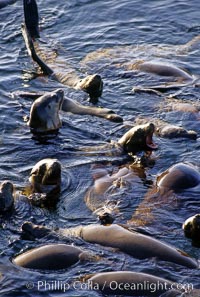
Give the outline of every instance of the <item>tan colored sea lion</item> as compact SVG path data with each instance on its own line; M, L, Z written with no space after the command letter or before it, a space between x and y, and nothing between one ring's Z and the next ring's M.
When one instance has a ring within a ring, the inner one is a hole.
M140 205L137 208L131 219L129 222L130 224L139 225L139 226L149 224L153 222L155 218L153 213L154 209L160 207L169 201L170 197L174 197L174 193L179 193L187 189L195 187L200 184L200 174L195 166L191 164L182 163L178 163L173 165L163 172L157 176L156 182L153 188L149 191L148 191Z
M186 138L196 140L197 138L197 132L193 130L187 130L186 128L165 122L165 121L155 118L154 119L150 118L146 118L139 117L135 119L135 123L140 125L147 121L151 121L155 124L156 128L155 131L155 135L159 136L160 137L172 139L173 138Z
M127 188L131 185L137 180L145 177L144 168L138 165L129 165L118 168L113 172L109 172L105 167L96 165L92 169L92 174L94 181L93 185L87 192L84 199L86 204L88 208L96 214L99 218L102 224L110 224L114 219L114 214L118 214L120 209L119 204L121 200L123 201L125 197L121 197L120 192L123 188L123 193L125 193ZM119 195L115 196L117 192Z
M132 232L119 225L114 224L109 226L105 226L94 224L86 226L79 226L74 228L64 229L59 229L57 233L63 236L70 237L80 237L84 240L88 242L98 244L109 247L116 248L123 252L127 253L135 258L142 259L156 257L157 259L171 262L191 268L197 268L198 266L197 261L188 256L188 254L149 236L141 234L137 232ZM35 237L40 238L45 236L49 234L57 234L44 227L35 225L29 222L25 222L22 226L23 232L32 239Z
M180 88L187 85L199 86L199 78L194 76L186 69L178 65L181 61L177 61L177 64L174 63L169 63L169 57L171 56L180 58L181 55L190 53L189 52L194 48L198 46L200 39L200 35L193 37L193 39L185 44L176 46L159 44L157 45L146 44L122 46L115 46L112 48L103 48L90 53L82 60L82 65L87 66L94 62L101 65L101 68L105 68L111 65L117 68L120 68L124 70L121 75L126 77L133 75L138 72L150 73L165 78L164 82L157 85L141 86L135 86L132 91L138 91L153 92L159 95L168 90Z
M22 25L22 32L26 45L29 54L32 58L40 67L42 71L45 75L49 75L60 82L68 86L76 89L80 89L88 93L92 102L96 102L101 95L103 90L103 83L100 75L94 74L81 79L75 71L71 69L68 70L66 69L61 72L54 71L53 68L54 65L52 63L52 68L47 65L45 60L49 59L44 55L44 51L40 49L39 44L39 40L37 39L39 36L38 21L39 21L37 4L35 0L23 0L24 8L25 24Z
M82 250L76 247L71 245L61 244L49 244L29 250L15 257L12 261L14 264L25 268L41 270L56 270L65 269L71 266L79 261L83 252Z
M165 297L180 296L181 292L179 289L178 285L174 282L164 279L160 277L149 274L130 271L114 271L110 272L106 272L98 273L88 279L87 278L88 287L98 290L107 295L134 296L157 296L155 297L161 296ZM162 294L167 291L167 294Z

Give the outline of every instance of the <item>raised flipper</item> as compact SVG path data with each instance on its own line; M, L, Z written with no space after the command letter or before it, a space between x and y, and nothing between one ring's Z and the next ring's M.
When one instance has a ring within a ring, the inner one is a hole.
M25 0L23 1L24 9L24 15L26 27L32 39L33 38L38 38L40 37L39 30L39 16L38 11L37 4L35 0Z
M52 75L54 73L53 70L44 63L37 54L35 50L32 38L30 35L28 30L27 29L26 25L22 24L21 28L22 30L22 35L23 35L26 46L27 49L29 54L34 61L40 66L44 74L48 75Z

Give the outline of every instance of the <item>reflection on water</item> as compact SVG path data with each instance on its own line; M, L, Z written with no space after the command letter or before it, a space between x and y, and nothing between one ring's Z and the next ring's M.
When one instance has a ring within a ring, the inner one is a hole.
M103 78L105 85L103 95L98 104L111 109L124 117L125 125L117 124L99 118L61 113L63 125L56 138L42 144L33 138L23 118L28 115L32 103L29 99L13 97L11 93L17 91L50 91L63 86L52 80L42 77L31 79L34 66L27 54L20 30L23 8L20 0L0 10L1 28L0 101L0 181L7 179L14 183L18 192L15 203L15 208L11 214L0 218L1 233L0 246L1 255L0 264L0 271L3 276L0 285L1 296L31 296L37 292L37 296L55 296L59 295L64 296L100 296L99 292L89 292L87 288L75 289L71 285L67 292L42 288L39 294L37 286L39 280L52 282L56 280L71 283L81 276L98 271L121 270L133 270L150 273L180 282L192 282L197 288L199 284L199 271L189 270L174 264L162 263L155 259L142 261L112 250L86 243L78 239L74 239L74 243L100 256L100 261L80 263L61 273L44 274L40 272L25 271L11 264L10 259L13 255L43 243L42 238L38 243L20 239L20 225L27 220L53 228L74 226L91 223L97 220L96 216L86 205L84 199L89 188L93 185L92 170L93 164L102 164L112 172L117 171L119 165L127 158L95 153L91 153L89 148L99 146L109 141L119 139L127 129L126 122L131 123L138 115L156 118L194 130L199 134L199 113L177 111L172 108L173 99L168 99L151 94L135 93L131 91L134 86L160 82L159 77L140 73L136 74L128 73L120 65L136 58L148 60L153 55L163 61L169 61L185 68L197 76L199 72L200 55L198 47L178 55L179 44L184 44L200 33L199 15L200 5L198 0L160 1L132 1L128 0L118 1L97 1L83 0L59 2L48 0L48 4L38 0L42 29L41 34L58 53L61 61L84 74L98 72ZM155 142L159 145L159 149L153 155L156 165L146 168L146 183L137 177L124 191L122 187L116 197L120 200L121 206L119 220L122 224L129 220L157 175L176 162L186 161L199 165L199 156L200 148L199 137L196 141L185 139L167 139L155 137ZM42 158L56 158L62 163L62 187L60 199L55 210L50 210L33 206L18 191L26 186L31 169ZM157 237L186 251L195 257L199 257L199 249L192 248L190 242L184 238L181 228L182 223L186 218L199 212L199 190L185 193L176 198L178 202L176 206L156 211L157 224L150 230ZM90 53L104 48L111 48L116 45L120 48L113 64L110 57L104 58L102 65L94 54L92 62L86 64L84 58ZM182 89L175 102L189 102L199 107L199 89L190 85ZM86 94L64 87L65 95L84 104L88 104ZM44 243L55 242L55 239L46 239ZM162 51L157 51L158 44ZM58 242L64 242L61 237ZM31 283L32 287L26 284Z

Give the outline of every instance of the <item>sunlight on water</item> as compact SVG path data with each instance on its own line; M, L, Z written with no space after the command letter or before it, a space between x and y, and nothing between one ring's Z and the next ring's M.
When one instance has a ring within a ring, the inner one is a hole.
M149 273L174 281L193 283L195 288L199 288L199 271L194 269L190 270L178 265L153 259L139 260L116 250L89 243L77 238L47 238L32 242L21 238L21 225L27 220L55 229L95 223L99 220L85 202L85 198L95 181L93 170L94 166L101 166L107 170L109 175L117 172L120 166L129 166L131 162L125 155L116 152L109 143L111 140L115 142L128 130L138 116L147 117L153 122L158 119L197 132L197 140L179 138L171 139L154 136L154 140L159 147L153 154L154 164L145 168L145 172L138 174L126 183L119 179L112 182L105 195L105 199L114 201L118 207L115 222L125 224L129 221L146 194L155 184L156 176L177 162L191 162L200 168L199 157L200 152L199 133L200 106L199 101L199 89L190 84L178 90L169 90L164 96L158 96L154 93L132 92L133 88L140 86L148 87L166 82L165 78L154 75L133 71L135 61L152 61L172 63L192 73L196 79L198 77L200 60L199 47L184 47L184 45L200 33L199 15L200 7L199 0L158 1L104 0L72 0L61 2L38 0L41 39L48 47L48 51L58 55L61 69L74 69L82 76L97 73L102 76L104 83L104 92L97 105L111 109L124 118L124 123L116 123L92 116L72 114L61 112L62 126L57 137L42 143L33 137L25 120L29 115L32 99L11 95L17 91L50 91L63 87L66 97L76 100L88 106L87 94L62 85L50 78L40 76L35 79L35 65L27 54L21 31L21 24L23 20L23 10L22 1L16 1L0 10L1 32L0 46L1 52L0 75L0 181L9 180L15 185L17 193L14 210L9 214L0 218L1 237L0 242L1 257L0 262L0 295L4 297L25 296L89 296L102 296L96 291L91 291L84 287L75 288L71 285L82 276L100 271L127 270ZM185 219L199 212L199 188L181 194L161 205L154 212L155 220L153 226L146 226L146 230L152 235L187 252L199 259L199 250L191 246L191 242L184 237L181 226ZM96 255L101 260L80 262L61 272L44 273L37 271L25 270L13 265L10 260L13 256L33 247L51 242L72 243ZM62 163L62 184L60 198L55 210L32 206L20 191L29 185L28 179L32 168L42 158L56 158ZM175 109L175 104L190 103L194 108L190 113ZM55 289L53 281L65 282L70 285L66 293L62 287ZM93 196L90 202L99 206L98 196ZM38 281L48 282L49 286L38 288ZM177 93L174 99L166 96ZM106 144L106 149L101 147Z

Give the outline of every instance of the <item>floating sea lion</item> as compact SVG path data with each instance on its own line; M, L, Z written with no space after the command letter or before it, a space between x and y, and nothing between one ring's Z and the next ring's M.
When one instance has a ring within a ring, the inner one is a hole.
M157 136L165 138L171 138L169 139L176 138L186 138L196 140L197 138L197 132L196 132L193 130L188 130L183 127L171 124L156 118L155 119L145 118L140 117L135 119L135 124L142 124L147 121L149 121L151 120L155 125L156 126L155 133Z
M106 272L98 273L88 279L87 278L88 287L93 289L102 291L103 294L109 295L132 296L157 296L155 297L162 296L175 296L180 296L181 292L178 288L178 284L168 280L152 275L144 273L135 272L129 271L115 271L111 272ZM168 294L163 294L164 292L168 292ZM184 290L181 291L184 292Z
M198 81L200 79L195 77L182 67L180 67L174 63L169 63L169 57L172 56L180 58L180 56L190 52L193 48L197 47L200 40L200 34L186 44L177 46L167 45L151 45L145 44L142 45L116 46L112 48L103 48L90 53L82 60L82 64L85 66L97 64L101 65L101 70L110 66L118 68L123 69L125 71L119 74L126 77L134 74L135 79L135 72L141 72L155 74L161 77L165 77L165 81L159 85L142 87L134 87L133 91L153 91L157 94L166 90L179 88L189 84L199 86Z
M191 114L196 115L196 118L199 119L200 107L200 106L199 102L193 102L174 98L173 95L168 97L165 100L159 104L158 112L159 110L168 112L173 111L179 111L183 113L187 113Z
M29 250L15 257L12 261L15 264L22 267L31 269L54 270L66 269L76 263L80 260L83 253L83 251L75 246L63 244L49 244Z
M125 198L120 196L124 195L120 192L123 188L123 193L126 193L127 188L135 182L139 178L145 178L144 168L141 168L141 166L130 165L119 168L113 172L109 172L105 167L95 166L92 169L92 175L94 179L94 184L87 192L85 196L85 200L86 204L90 210L92 210L95 214L99 216L100 222L103 224L108 224L112 223L114 218L113 215L118 213L120 208L118 205ZM115 195L119 192L119 195Z
M65 236L81 237L84 240L88 242L119 249L119 250L139 259L142 259L155 257L161 260L172 262L181 265L185 266L189 268L197 268L198 266L197 261L188 256L185 252L177 250L177 249L162 242L146 235L141 234L137 232L132 232L119 225L114 224L109 226L104 226L95 224L91 224L93 225L74 227L76 228L63 229L59 229L58 234ZM28 222L21 226L24 233L25 232L27 236L30 235L32 240L35 237L40 238L46 235L51 233L51 230L41 226L38 226Z
M68 86L72 87L76 89L80 89L88 93L91 101L96 102L101 95L103 90L103 83L100 75L94 74L81 79L78 75L74 70L64 71L67 73L62 72L58 72L53 70L53 64L51 69L44 61L49 59L43 55L44 54L39 47L38 40L37 38L40 37L38 26L38 21L39 21L37 4L35 0L23 0L24 8L25 24L22 25L22 32L26 45L29 54L32 58L40 67L42 71L45 75L49 75L60 82ZM39 57L42 55L43 59Z
M151 223L154 219L153 211L156 204L156 208L164 203L164 201L169 201L170 197L175 193L179 193L184 190L198 186L200 183L200 174L197 169L192 164L178 163L168 168L157 177L155 187L149 191L145 196L143 200L136 210L131 219L129 223L140 226L145 225Z
M22 92L13 94L15 96L19 96L26 97L37 98L33 103L30 110L30 117L28 123L26 123L30 126L32 134L57 134L58 130L63 125L59 116L59 112L62 108L63 111L70 112L77 114L92 115L105 118L115 122L120 122L124 120L110 109L93 107L88 106L88 107L82 105L72 100L67 98L63 99L64 93L62 89L57 89L57 90L43 94L37 93L38 94L32 93L27 93Z
M104 144L100 146L91 147L86 149L84 148L79 150L81 151L85 151L90 152L90 156L92 153L100 155L102 151L102 153L105 154L119 156L125 153L133 157L134 158L136 153L140 151L150 152L157 149L159 147L153 141L153 134L156 128L155 127L153 123L149 122L146 123L141 125L136 125L130 129L117 141L115 141L111 140L110 143Z
M14 188L13 184L9 181L2 181L0 185L0 214L5 213L11 210L14 204Z
M200 214L197 214L187 219L184 223L182 227L184 231L185 236L191 239L192 239L192 244L197 247L200 247Z

